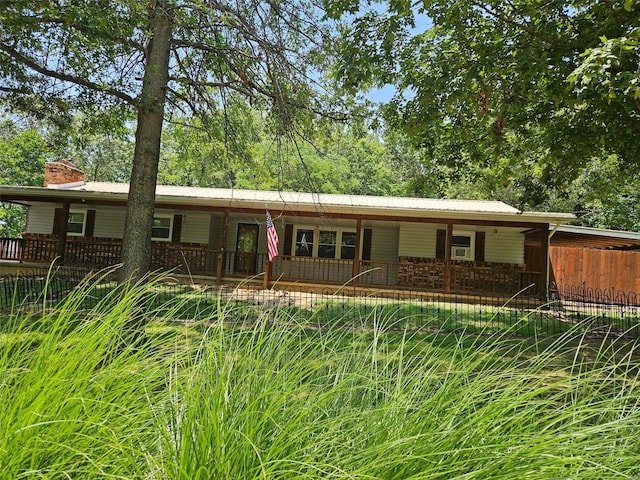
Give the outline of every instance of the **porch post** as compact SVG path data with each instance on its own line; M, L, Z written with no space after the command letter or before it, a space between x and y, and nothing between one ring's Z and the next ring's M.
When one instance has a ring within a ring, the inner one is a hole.
M56 254L59 258L59 262L64 262L67 239L67 228L70 209L70 202L64 202L60 215L56 215L54 222L54 231L55 235L58 239L57 251Z
M452 245L453 223L449 222L448 221L447 225L445 247L445 258L444 289L446 295L451 293L452 261L451 255Z
M226 245L228 228L229 220L229 210L226 210L223 215L222 226L220 242L221 248L223 251L226 250Z
M225 257L224 252L220 252L217 256L216 271L216 281L218 285L220 285L222 280L224 267L224 261Z
M550 247L551 238L556 232L560 225L559 223L554 226L553 231L549 231L550 225L545 223L545 228L540 233L541 243L544 255L542 278L545 283L545 288L544 292L545 296L545 300L550 301L550 285L552 266L551 267Z
M229 210L225 210L223 216L221 233L220 244L220 253L218 254L218 258L216 272L216 279L218 284L222 283L222 279L224 274L224 267L226 260L226 246L228 229L229 219Z
M270 281L271 274L272 264L268 259L265 259L264 266L263 287L264 290L268 289Z
M360 254L361 232L361 220L362 219L358 218L356 224L356 230L355 249L353 262L352 275L352 284L354 287L358 285L358 280L360 261L359 262Z

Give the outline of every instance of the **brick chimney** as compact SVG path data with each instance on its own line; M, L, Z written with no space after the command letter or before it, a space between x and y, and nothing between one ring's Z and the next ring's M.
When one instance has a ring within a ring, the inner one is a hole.
M44 186L60 185L78 183L85 183L85 173L77 168L73 163L67 160L61 160L54 162L49 162L45 163Z

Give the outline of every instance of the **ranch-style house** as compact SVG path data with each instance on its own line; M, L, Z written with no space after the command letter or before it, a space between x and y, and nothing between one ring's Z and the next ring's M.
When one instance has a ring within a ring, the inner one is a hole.
M514 294L524 289L546 297L549 281L549 241L556 228L574 219L572 214L521 211L502 202L325 194L170 186L158 185L156 192L156 204L153 231L152 265L154 269L172 270L175 275L188 275L202 282L230 283L245 280L266 288L291 284L334 287L347 285L356 289L381 290L416 290L446 294ZM49 263L55 259L64 264L80 264L97 269L119 263L129 184L119 183L85 182L85 175L68 161L46 163L44 187L0 186L0 201L27 205L26 227L20 239L0 239L0 267L6 271L13 265L27 266ZM269 263L267 253L266 214L269 209L279 239L278 256Z

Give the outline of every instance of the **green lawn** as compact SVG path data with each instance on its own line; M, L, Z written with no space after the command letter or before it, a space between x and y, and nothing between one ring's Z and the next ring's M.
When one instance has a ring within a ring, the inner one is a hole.
M90 288L80 289L30 315L16 309L0 318L0 478L289 479L310 478L415 479L558 479L637 478L640 474L638 359L636 345L611 338L589 340L576 331L538 341L459 330L449 333L408 333L398 326L398 316L378 309L361 310L358 323L325 316L327 309L253 308L236 301L201 302L186 294L182 301L154 296L154 286L132 289L118 302L111 290L96 298L98 305L89 313L81 311ZM144 345L118 354L118 334L142 302L150 316ZM179 323L157 317L181 318ZM348 323L359 328L342 328Z

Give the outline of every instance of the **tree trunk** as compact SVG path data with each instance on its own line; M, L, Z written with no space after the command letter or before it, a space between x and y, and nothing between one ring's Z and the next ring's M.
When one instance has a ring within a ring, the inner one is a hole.
M151 242L157 177L164 110L168 80L170 50L172 33L173 13L169 0L156 0L149 2L149 28L151 37L148 45L142 91L138 108L138 115L133 166L131 175L122 252L122 266L119 277L121 282L140 280L150 269Z

